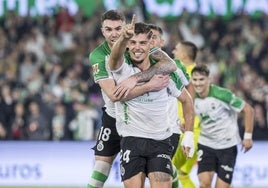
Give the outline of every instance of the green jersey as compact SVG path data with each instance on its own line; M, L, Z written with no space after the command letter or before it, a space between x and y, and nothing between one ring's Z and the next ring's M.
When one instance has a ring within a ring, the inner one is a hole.
M183 73L185 77L188 81L190 81L190 77L188 73L184 64L179 60L178 59L174 59L175 62L177 66Z
M89 58L89 62L92 67L93 71L94 80L97 84L98 82L99 81L105 79L113 79L110 73L109 68L109 67L106 60L109 56L111 52L107 42L106 41L101 44L94 50L90 53ZM104 100L107 114L115 118L115 108L114 104L105 93L101 89L102 93L103 99Z
M106 58L110 55L111 51L109 47L107 42L106 41L101 44L94 50L90 53L89 58L89 62L92 67L93 71L93 74L95 82L97 82L101 79L105 79L110 77L108 70L109 70L108 67L106 63Z

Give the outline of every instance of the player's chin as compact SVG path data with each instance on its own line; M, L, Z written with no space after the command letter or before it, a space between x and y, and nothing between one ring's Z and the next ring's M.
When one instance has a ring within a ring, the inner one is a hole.
M110 43L114 45L116 43L117 39L114 39L110 40Z
M143 60L145 59L137 58L132 58L132 59L135 64L139 64L143 63Z
M197 94L198 93L199 93L203 91L203 88L201 87L194 87L194 88Z

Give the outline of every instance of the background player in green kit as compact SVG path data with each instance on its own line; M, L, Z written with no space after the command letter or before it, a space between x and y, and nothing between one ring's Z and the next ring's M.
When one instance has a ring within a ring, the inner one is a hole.
M238 128L237 117L238 113L242 112L244 116L245 131L241 149L245 152L251 149L253 145L252 138L254 114L253 108L247 103L229 90L212 84L210 82L208 66L201 64L195 66L192 71L192 81L196 93L194 103L195 112L200 118L200 124L201 132L198 141L198 176L201 188L208 188L212 187L223 188L229 188L231 184L237 155L237 146L241 141ZM211 184L215 173L217 174L216 185L212 186Z
M94 148L95 154L95 163L93 171L90 179L88 184L88 188L97 187L102 187L107 179L114 159L120 150L120 138L116 130L115 123L115 111L113 102L119 99L114 95L114 91L115 83L108 70L105 62L107 57L110 53L113 45L121 34L122 28L125 24L125 19L124 15L117 11L113 10L109 10L102 15L101 20L102 27L101 30L104 37L106 41L101 44L94 50L90 54L89 61L93 69L94 79L101 87L103 97L105 104L103 109L102 124L97 140L96 144ZM161 89L167 85L169 79L164 79L157 77L155 77L144 85L137 87L135 87L132 93L135 93L131 96L137 96L146 92L153 90L157 90ZM139 82L144 80L145 78L147 82L152 76L155 73L153 68L152 68L148 78L147 79L146 74L140 74L135 76L135 81ZM160 61L155 67L157 70L157 66L167 66L171 71L173 67L165 62L163 65Z

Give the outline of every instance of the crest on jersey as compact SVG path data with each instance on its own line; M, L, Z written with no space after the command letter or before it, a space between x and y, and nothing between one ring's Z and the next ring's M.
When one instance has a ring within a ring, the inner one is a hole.
M100 151L102 151L104 148L103 142L101 141L100 141L97 146L97 150Z
M92 65L93 74L95 75L96 74L99 72L99 63L95 63L97 64Z

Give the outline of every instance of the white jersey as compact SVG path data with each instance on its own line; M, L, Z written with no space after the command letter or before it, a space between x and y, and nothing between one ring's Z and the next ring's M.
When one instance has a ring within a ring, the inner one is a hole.
M149 92L130 100L122 102L115 102L116 112L116 122L117 130L120 135L124 137L131 136L138 137L149 138L157 140L162 140L167 138L171 136L172 132L169 124L168 113L168 106L169 94L175 97L177 97L181 94L181 90L177 89L176 84L171 80L168 87L156 92ZM137 67L133 67L131 64L123 63L121 67L117 70L112 72L114 78L117 83L119 83L126 78L140 71Z
M180 123L180 119L178 115L178 99L174 97L170 96L169 99L168 103L169 119L170 125L173 133L180 134L181 134ZM188 79L186 78L183 72L179 67L176 71L176 73L178 77L181 81L184 86L187 86L189 83ZM172 74L174 74L173 72ZM173 77L172 78L173 80Z
M195 113L200 117L201 123L200 121L201 133L198 142L203 145L210 147L214 149L223 149L231 147L241 142L241 139L239 133L237 121L237 115L244 107L245 103L242 99L237 97L230 91L224 88L219 87L211 84L209 94L206 98L202 99L197 96L195 97L194 104Z
M102 89L101 90L103 99L105 104L104 105L105 109L106 108L105 110L108 115L114 118L116 118L115 111L115 106L114 101L113 103L110 99ZM111 79L113 79L112 77Z
M106 113L110 116L114 118L116 118L115 105L102 89L101 90L103 99L105 104L104 105ZM105 65L106 77L104 77L104 76L96 80L97 84L100 80L110 79L113 79L113 77L110 70L108 63L108 61L107 61L109 57L109 55L105 56Z

